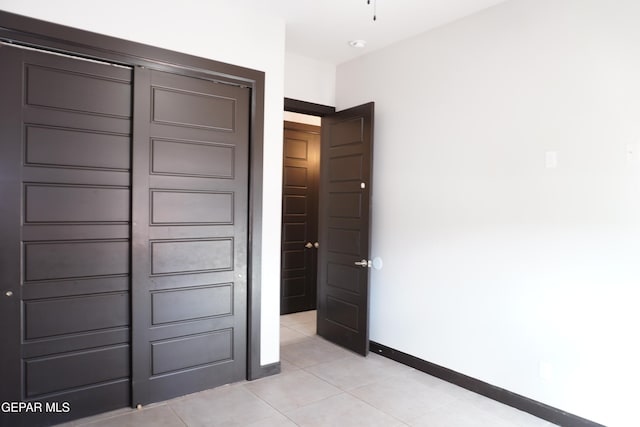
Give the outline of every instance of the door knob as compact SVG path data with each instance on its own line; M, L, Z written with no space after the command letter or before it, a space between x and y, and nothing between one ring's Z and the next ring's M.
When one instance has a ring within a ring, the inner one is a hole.
M319 249L320 244L319 246L319 242L315 242L313 246L317 249L318 247Z
M9 297L13 296L13 292L11 291L6 291L5 295L8 297Z
M304 247L309 249L313 247L313 244L310 242L308 242L304 245L306 246Z
M354 262L354 264L365 268L369 267L369 269L372 265L372 264L370 260L363 259L360 261Z

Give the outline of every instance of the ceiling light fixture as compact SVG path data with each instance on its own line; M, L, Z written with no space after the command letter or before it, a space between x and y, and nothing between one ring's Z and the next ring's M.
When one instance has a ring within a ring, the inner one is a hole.
M366 41L364 40L353 40L348 42L349 46L353 47L354 48L364 48L366 45Z
M373 16L373 21L376 21L377 19L377 0L373 0L374 9ZM371 4L371 0L367 0L367 5L369 5Z

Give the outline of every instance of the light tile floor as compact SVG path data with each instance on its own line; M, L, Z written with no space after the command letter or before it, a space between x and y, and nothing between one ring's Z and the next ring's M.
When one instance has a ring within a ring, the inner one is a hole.
M348 427L355 426L502 427L552 427L550 423L372 353L366 359L325 341L315 334L315 311L281 316L281 374L255 381L237 383L147 406L140 410L124 409L68 423L64 426L115 427L139 427L260 426L264 427L305 426L331 426Z

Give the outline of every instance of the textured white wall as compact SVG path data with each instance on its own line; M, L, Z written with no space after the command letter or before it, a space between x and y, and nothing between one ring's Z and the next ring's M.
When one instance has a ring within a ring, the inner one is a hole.
M205 2L190 0L170 3L146 1L112 0L108 2L94 2L82 0L0 0L0 9L10 12L65 25L203 57L263 71L266 75L265 104L264 173L263 179L264 191L262 273L261 363L267 364L279 361L279 288L282 152L282 118L284 91L284 62L285 28L284 21L277 17L258 15L249 10L241 10L230 0L212 0Z
M336 69L335 65L318 61L314 59L291 53L286 53L285 58L285 97L298 100L331 106L335 106L335 89Z
M528 397L607 425L626 426L637 423L635 386L640 378L638 341L640 277L640 5L636 0L514 0L337 67L337 106L338 110L369 101L376 101L372 256L382 256L385 268L371 273L371 339ZM546 169L545 156L548 151L557 152L558 168Z

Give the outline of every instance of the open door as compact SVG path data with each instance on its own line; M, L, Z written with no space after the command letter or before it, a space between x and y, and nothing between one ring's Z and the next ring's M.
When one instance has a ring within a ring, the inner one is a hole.
M321 171L320 175L319 216L318 301L317 330L319 335L334 343L363 355L367 355L369 348L368 320L369 285L370 211L373 141L374 103L369 103L322 117Z

